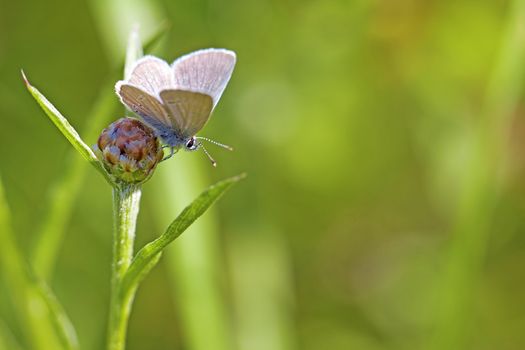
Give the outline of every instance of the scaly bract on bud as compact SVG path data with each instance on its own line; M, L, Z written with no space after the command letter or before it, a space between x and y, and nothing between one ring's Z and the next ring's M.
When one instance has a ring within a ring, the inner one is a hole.
M153 130L148 126L139 120L131 118L121 118L104 129L99 137L95 151L104 166L117 182L138 183L146 181L152 174L156 166L163 159L163 152L160 143Z

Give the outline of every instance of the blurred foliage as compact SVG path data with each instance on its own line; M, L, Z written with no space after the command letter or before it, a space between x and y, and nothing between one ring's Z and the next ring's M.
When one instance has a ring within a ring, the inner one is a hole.
M169 170L191 177L193 170L208 184L245 170L250 176L219 203L215 218L224 270L219 277L238 349L424 349L435 335L441 296L447 288L442 268L462 270L461 260L448 267L451 243L457 235L456 223L473 134L485 115L489 84L496 70L513 8L510 1L445 0L227 1L154 0L114 1L79 0L15 1L0 0L0 167L18 241L28 256L35 238L34 225L44 217L50 185L63 173L69 146L30 98L19 75L20 67L81 133L91 122L86 119L103 84L124 53L125 37L133 22L141 22L145 38L156 29L154 20L168 20L172 26L162 48L156 52L169 61L196 48L223 46L238 52L238 64L228 87L203 135L235 146L233 153L212 149L219 166L214 170L201 153L179 154L170 161ZM503 147L495 149L498 161L488 184L496 190L485 217L478 217L487 233L478 236L487 247L480 258L479 270L468 277L467 304L455 313L462 334L451 347L511 350L525 348L525 283L521 278L525 264L525 176L522 68L515 70L517 102L509 111ZM82 192L75 204L51 285L77 328L82 349L101 349L105 337L111 246L111 201L109 188L93 169L88 169ZM181 307L170 295L178 290L169 266L160 263L138 293L129 333L129 349L190 349L181 321ZM157 206L166 200L154 179L145 186L137 237L139 246L164 231L156 222ZM0 285L0 326L13 342L24 345L7 291ZM184 168L188 157L203 166ZM469 248L461 246L455 254L468 255ZM123 117L124 109L107 119Z

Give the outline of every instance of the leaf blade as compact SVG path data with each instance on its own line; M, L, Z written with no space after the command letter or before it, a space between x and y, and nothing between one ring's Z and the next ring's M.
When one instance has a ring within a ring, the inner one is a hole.
M137 25L136 24L130 33L128 38L128 42L126 51L126 55L124 71L124 78L128 79L131 74L131 71L136 61L143 56L143 48L140 39Z
M78 133L68 121L45 96L35 87L29 82L24 72L22 70L22 76L26 86L30 93L48 117L71 144L80 154L85 159L97 169L107 180L111 182L110 176L96 157L94 153L88 145L83 141Z
M79 348L78 338L74 326L69 317L58 300L55 295L46 283L39 280L29 271L30 276L29 280L35 290L45 303L51 316L51 322L55 330L60 341L65 348L69 350L78 350Z
M125 293L136 288L141 279L155 266L154 260L158 260L164 248L178 237L216 201L233 185L246 177L245 173L221 181L211 186L200 194L194 201L183 210L162 235L153 241L147 244L137 253L124 278L122 285L122 292Z

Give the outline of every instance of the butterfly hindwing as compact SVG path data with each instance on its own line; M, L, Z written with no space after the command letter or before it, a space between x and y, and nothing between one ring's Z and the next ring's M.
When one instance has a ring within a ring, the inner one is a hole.
M117 93L125 105L131 110L144 118L152 118L156 120L160 123L169 127L173 126L166 110L158 100L141 89L133 85L125 84L117 84Z
M182 139L193 136L204 127L210 116L213 106L213 101L210 95L184 90L170 89L161 91L159 95L167 109L173 125L175 125L180 132Z

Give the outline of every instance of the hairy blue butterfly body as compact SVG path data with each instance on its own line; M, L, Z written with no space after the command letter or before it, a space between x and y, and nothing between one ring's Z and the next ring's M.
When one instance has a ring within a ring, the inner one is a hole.
M199 140L203 139L226 148L232 148L207 139L196 137L196 133L200 131L208 121L226 86L230 79L237 58L233 51L222 49L206 49L197 51L181 57L174 61L172 65L158 58L151 56L146 56L137 61L132 69L129 77L125 80L117 82L115 89L122 102L152 127L167 146L171 148L171 155L178 149L195 150L201 147L215 166L215 162L210 156Z

